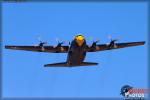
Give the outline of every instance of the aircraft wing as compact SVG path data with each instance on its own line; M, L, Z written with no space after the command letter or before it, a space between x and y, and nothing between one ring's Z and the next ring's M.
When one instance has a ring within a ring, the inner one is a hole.
M31 51L40 52L44 52L57 53L67 53L68 52L68 48L70 47L66 46L57 47L51 46L12 46L6 45L5 48L7 49L20 50Z
M114 43L113 45L109 44L104 44L96 45L95 48L87 46L87 52L94 52L108 50L117 49L129 47L136 46L143 45L146 43L143 41L139 42L134 42L120 43Z

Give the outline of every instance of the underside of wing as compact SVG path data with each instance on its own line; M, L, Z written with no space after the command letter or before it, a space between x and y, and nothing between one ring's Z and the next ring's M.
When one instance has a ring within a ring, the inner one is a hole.
M118 43L108 44L104 44L96 45L95 47L91 47L87 46L87 52L92 52L101 51L108 50L117 49L129 47L136 46L143 45L146 43L143 41L139 42L134 42L122 43Z
M57 47L51 46L12 46L6 45L5 48L7 49L20 50L31 51L40 52L44 52L57 53L67 53L68 52L68 48L70 47L66 46Z

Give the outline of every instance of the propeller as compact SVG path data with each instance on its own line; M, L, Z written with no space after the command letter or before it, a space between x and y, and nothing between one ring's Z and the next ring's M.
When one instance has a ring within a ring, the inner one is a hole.
M57 47L61 47L61 45L65 43L63 40L62 42L58 42L58 43Z
M101 41L98 39L95 41L93 41L93 43L97 43Z
M110 40L115 42L119 40L120 39L112 39L112 36L110 35L108 35L108 39L110 39Z
M93 41L91 47L96 47L97 43L100 42L100 39L98 39L95 41L94 42L93 37L88 38L92 41Z
M43 44L47 44L49 43L40 41L39 46L43 47L45 45Z
M101 41L99 40L95 40L97 41L93 41L92 46L92 47L96 47L97 43Z
M45 42L41 40L41 37L38 37L39 44L34 45L37 46L43 47L45 45L43 44L48 44L48 42Z
M56 38L56 41L59 43L55 46L53 47L56 48L56 52L59 52L64 50L62 46L62 44L65 44L66 42L67 41L62 41L58 38Z
M61 47L63 43L64 44L67 42L63 41L62 41L58 38L56 38L56 40L58 43L56 47ZM60 43L60 41L61 41L61 42Z
M108 35L108 39L110 39L110 42L106 44L107 46L108 44L109 48L117 48L117 46L115 42L119 40L117 39L112 39L112 36L110 35Z

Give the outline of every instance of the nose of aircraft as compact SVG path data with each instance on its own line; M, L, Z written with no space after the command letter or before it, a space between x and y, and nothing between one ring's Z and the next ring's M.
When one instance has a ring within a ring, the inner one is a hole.
M79 46L83 46L82 45L84 42L84 37L81 35L77 35L75 38L75 40Z

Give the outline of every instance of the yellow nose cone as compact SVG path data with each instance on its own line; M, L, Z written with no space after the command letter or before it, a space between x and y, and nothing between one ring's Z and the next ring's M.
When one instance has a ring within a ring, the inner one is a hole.
M82 46L84 42L84 37L81 35L79 35L75 37L75 40L79 46Z

